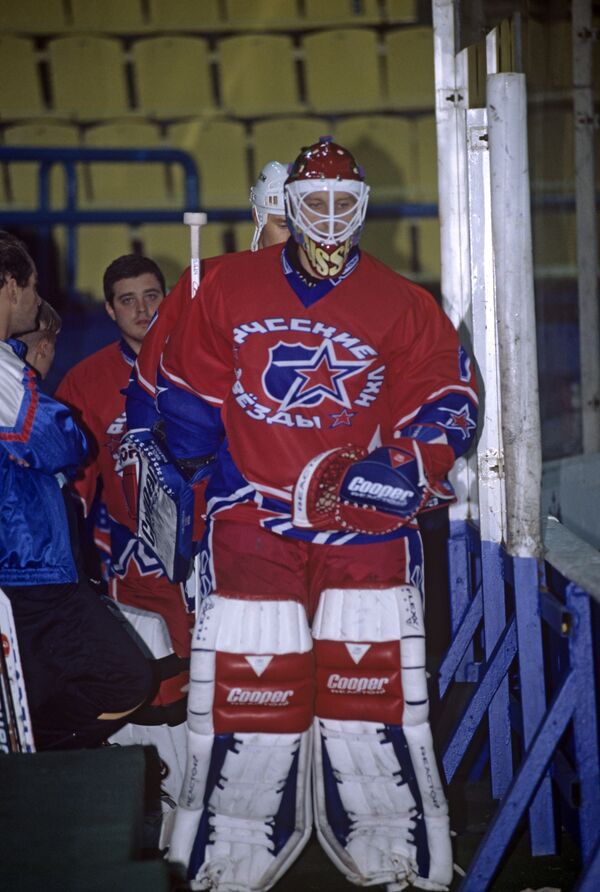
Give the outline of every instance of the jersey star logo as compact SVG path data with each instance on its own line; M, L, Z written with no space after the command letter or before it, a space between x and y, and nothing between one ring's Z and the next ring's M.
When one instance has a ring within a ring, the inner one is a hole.
M265 391L280 403L280 411L303 406L316 406L328 399L348 409L352 407L344 382L349 378L363 371L371 364L372 360L339 360L330 341L325 341L317 349L305 347L301 344L292 345L280 343L274 348L270 348L271 361L264 377Z
M329 413L332 419L332 423L328 426L332 429L344 425L351 427L352 423L351 419L358 413L352 412L345 408L338 413Z
M469 407L467 403L459 410L453 410L449 408L444 408L440 410L448 413L448 418L446 422L441 421L440 424L447 429L458 430L462 435L463 439L467 439L471 431L476 428L476 423L471 417L469 411Z

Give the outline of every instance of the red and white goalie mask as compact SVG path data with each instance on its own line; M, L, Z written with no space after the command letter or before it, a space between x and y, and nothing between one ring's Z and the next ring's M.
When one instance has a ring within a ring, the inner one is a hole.
M285 196L288 225L294 239L303 249L314 276L321 278L332 278L342 274L352 248L358 243L365 218L369 192L363 173L350 152L327 137L322 137L317 143L303 150L293 164L285 184Z

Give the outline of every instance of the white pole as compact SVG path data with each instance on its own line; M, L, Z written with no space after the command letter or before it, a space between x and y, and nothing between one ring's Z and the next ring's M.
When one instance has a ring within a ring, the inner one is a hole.
M455 14L456 0L432 0L434 48L439 209L441 256L441 290L444 310L458 330L466 348L471 351L471 284L467 171L467 137L466 114L468 103L467 50L457 53L455 37ZM477 477L475 460L460 458L450 476L459 502L450 509L451 520L459 522L477 516Z
M487 81L487 98L492 210L492 228L495 258L503 438L506 478L507 529L507 548L510 555L522 557L539 557L541 552L540 507L541 475L541 451L530 207L525 76L517 73L489 74Z
M207 224L207 217L206 213L198 212L185 212L183 219L184 224L190 227L190 257L191 279L191 297L194 298L200 284L200 227Z
M593 29L591 0L573 0L572 10L573 81L575 133L575 183L578 285L580 364L583 453L600 452L600 350L598 294L598 264L594 150L595 122L594 100L592 86L592 59Z

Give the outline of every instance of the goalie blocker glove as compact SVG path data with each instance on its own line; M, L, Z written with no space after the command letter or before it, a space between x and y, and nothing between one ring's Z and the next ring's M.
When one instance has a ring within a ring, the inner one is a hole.
M314 529L333 530L341 529L375 535L389 533L411 522L419 512L436 509L443 503L455 501L452 486L443 478L454 462L454 451L448 446L437 444L425 444L409 438L401 438L396 445L379 447L370 453L364 448L351 445L330 450L315 457L303 469L294 489L293 502L293 522L295 526Z
M204 487L202 482L212 470L212 460L198 460L195 473L190 478L190 468L180 469L166 456L153 433L145 428L127 432L120 445L136 451L138 463L136 468L137 536L157 557L170 581L175 583L186 581L193 552L193 543L198 537L198 513L195 509L195 502L200 500L200 493ZM129 489L128 502L132 499L132 484L131 478L125 486Z

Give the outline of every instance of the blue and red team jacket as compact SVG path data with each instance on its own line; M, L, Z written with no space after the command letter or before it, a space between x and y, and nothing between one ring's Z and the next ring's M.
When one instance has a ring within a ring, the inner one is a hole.
M0 343L0 586L26 586L69 583L77 580L61 486L65 479L73 476L88 454L87 441L68 408L40 391L36 373L22 361L27 349L20 341L8 340ZM27 466L20 466L15 458L26 462Z

